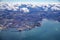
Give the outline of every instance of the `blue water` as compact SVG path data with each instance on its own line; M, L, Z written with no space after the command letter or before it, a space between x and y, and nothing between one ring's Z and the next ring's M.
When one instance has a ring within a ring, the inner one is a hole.
M42 23L41 27L37 27L32 29L33 30L19 32L15 32L5 31L1 31L0 34L0 40L60 40L60 22L49 20L43 20Z

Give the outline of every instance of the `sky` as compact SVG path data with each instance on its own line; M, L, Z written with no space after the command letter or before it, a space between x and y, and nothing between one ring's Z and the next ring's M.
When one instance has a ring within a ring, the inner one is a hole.
M0 0L2 2L60 2L60 0Z

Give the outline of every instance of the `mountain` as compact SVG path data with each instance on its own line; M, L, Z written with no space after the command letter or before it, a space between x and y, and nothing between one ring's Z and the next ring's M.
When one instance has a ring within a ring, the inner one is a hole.
M0 3L0 25L2 28L3 29L13 28L17 28L18 31L19 29L19 31L28 29L28 30L33 28L37 26L37 27L41 26L41 22L44 20L42 19L53 20L60 22L60 4L19 4L15 3L17 4L4 3Z

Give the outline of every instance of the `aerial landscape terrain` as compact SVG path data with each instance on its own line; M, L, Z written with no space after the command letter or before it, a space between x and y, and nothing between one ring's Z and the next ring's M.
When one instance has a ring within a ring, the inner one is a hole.
M60 0L0 0L0 40L60 40Z
M16 28L16 30L20 31L25 30L29 30L36 27L40 27L43 20L43 19L52 20L60 22L60 4L59 3L55 4L34 4L36 5L32 4L18 4L20 3L12 4L12 6L10 2L10 4L6 3L0 3L0 29L2 30L6 30L10 28Z

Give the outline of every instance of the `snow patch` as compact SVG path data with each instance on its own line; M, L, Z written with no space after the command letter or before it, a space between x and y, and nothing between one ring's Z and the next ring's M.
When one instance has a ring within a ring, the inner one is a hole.
M23 11L25 13L29 12L29 9L27 8L21 8L20 11Z

